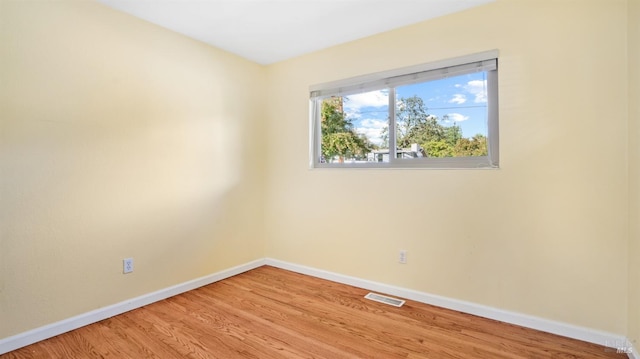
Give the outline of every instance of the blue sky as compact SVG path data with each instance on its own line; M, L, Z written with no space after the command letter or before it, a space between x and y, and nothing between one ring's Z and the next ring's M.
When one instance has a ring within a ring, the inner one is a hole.
M405 98L417 95L422 98L427 108L427 113L438 117L442 125L449 126L455 122L461 127L464 137L470 137L479 133L487 136L486 123L487 119L486 110L486 81L484 71L439 80L396 87L396 99ZM381 130L387 125L388 109L388 90L378 90L365 93L347 96L343 104L345 113L352 122L357 132L365 134L373 143L381 144Z

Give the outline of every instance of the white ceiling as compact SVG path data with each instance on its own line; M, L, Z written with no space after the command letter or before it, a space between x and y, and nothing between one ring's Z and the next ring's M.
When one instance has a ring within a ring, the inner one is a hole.
M97 0L101 3L222 49L261 64L269 64L343 43L491 2L495 0Z

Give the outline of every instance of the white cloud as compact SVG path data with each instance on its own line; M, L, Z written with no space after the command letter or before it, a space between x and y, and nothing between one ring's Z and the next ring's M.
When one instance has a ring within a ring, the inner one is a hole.
M387 90L378 90L369 92L345 96L344 106L345 110L349 109L355 112L364 107L379 107L388 106L389 99Z
M360 119L362 116L358 109L354 109L345 107L344 109L344 113L346 116L348 118L353 120L354 119Z
M359 122L359 126L354 128L357 133L363 134L373 143L379 145L383 143L382 136L382 131L387 125L387 120L369 119L364 119Z
M448 103L462 104L466 102L467 100L465 95L463 94L454 94L454 96L450 101L449 99Z
M372 119L365 119L360 122L361 126L367 127L378 128L382 129L383 128L387 126L387 122L386 120Z
M446 119L442 120L446 123L457 123L465 121L469 119L469 116L466 116L459 113L450 113L446 115Z
M467 91L475 96L474 103L486 103L487 101L486 84L486 80L472 80L467 83L464 87L466 91Z

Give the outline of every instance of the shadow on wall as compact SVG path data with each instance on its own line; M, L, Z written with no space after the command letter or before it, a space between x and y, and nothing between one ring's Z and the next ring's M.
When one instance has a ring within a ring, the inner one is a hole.
M118 228L123 229L145 218L154 218L156 214L190 208L199 203L211 203L240 182L243 151L240 146L238 125L231 121L202 119L186 121L165 121L142 127L124 129L109 125L95 126L44 121L17 121L4 127L3 154L5 173L3 177L3 197L6 224L18 232L41 229L53 234L64 229L91 229L97 232Z

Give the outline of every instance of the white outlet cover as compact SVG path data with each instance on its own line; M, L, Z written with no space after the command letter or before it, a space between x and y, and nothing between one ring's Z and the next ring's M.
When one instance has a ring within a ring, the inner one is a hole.
M133 272L134 267L133 258L125 258L127 259L123 259L123 272L124 274Z
M399 254L399 258L398 259L399 263L406 264L407 262L407 251L405 250L400 250Z

